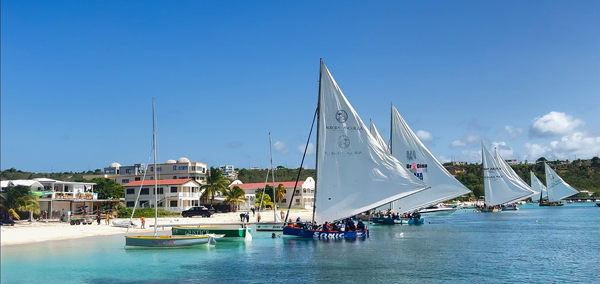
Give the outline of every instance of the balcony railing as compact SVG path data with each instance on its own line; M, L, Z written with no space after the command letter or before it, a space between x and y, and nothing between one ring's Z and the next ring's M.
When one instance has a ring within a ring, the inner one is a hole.
M202 193L196 192L170 192L165 194L167 198L168 197L187 198L199 198L201 194Z

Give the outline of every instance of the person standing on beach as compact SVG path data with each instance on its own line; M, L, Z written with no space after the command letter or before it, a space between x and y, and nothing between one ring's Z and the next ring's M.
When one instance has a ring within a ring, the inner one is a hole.
M260 222L261 218L261 216L259 212L257 219L257 222Z
M141 221L141 228L144 229L145 229L145 217L143 216L142 215L140 219Z
M100 225L100 223L101 217L99 213L98 213L96 217L97 224Z
M106 215L105 221L106 225L109 225L110 224L109 215L107 212Z
M245 216L246 218L246 222L249 222L249 212L247 212Z
M251 209L253 214L253 218L255 215L255 208L253 207Z

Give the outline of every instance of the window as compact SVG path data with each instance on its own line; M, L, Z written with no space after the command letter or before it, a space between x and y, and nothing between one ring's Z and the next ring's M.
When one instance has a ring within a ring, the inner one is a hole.
M154 177L152 176L151 175L150 180L154 180Z
M173 176L173 179L177 179L177 176Z
M123 179L122 182L124 184L129 183L129 179Z
M287 193L287 190L284 189L284 194Z
M296 200L296 204L300 204L300 199L296 199L295 202Z
M303 193L307 193L306 189L303 189Z
M163 188L161 187L159 188L158 189L158 194L163 194ZM156 194L154 189L153 188L153 193Z
M139 177L135 177L135 181L139 181L142 179Z
M128 201L126 204L127 207L134 207L134 202L132 201Z
M135 194L135 189L133 188L127 188L127 193L125 194Z
M285 198L283 199L282 199L281 203L286 203L287 202Z
M157 171L162 171L162 167L157 167Z
M141 195L149 195L149 188L142 188L140 194Z
M154 172L154 167L153 166L151 167L150 168L151 173L153 170Z
M300 190L296 190L296 192L294 193L299 194L300 192Z
M126 172L128 174L132 173L131 172L131 169L126 169L125 173Z
M178 205L177 204L177 200L171 200L170 203L170 207L177 207Z
M191 170L194 171L196 171L196 166L191 166Z
M170 190L170 192L174 193L178 192L178 188L176 187L171 187Z
M140 201L140 207L143 208L149 207L150 205L149 201Z
M65 191L68 191L69 187L67 186L64 187Z
M178 170L187 170L187 166L180 166L179 165Z
M177 166L173 166L173 169L174 171L177 170Z

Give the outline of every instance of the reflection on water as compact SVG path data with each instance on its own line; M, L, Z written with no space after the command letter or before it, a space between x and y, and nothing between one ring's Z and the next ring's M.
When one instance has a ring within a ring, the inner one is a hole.
M429 217L423 226L371 226L370 238L319 240L306 239L284 236L272 239L269 232L253 232L253 241L248 243L241 238L218 239L216 246L203 245L187 248L125 250L123 235L55 241L25 245L2 247L1 283L40 283L41 279L48 283L235 283L243 282L302 283L328 282L333 283L359 282L370 283L490 283L506 282L529 283L565 282L572 283L597 283L599 278L600 220L599 208L584 204L571 204L560 208L524 206L519 211L494 213L455 212L452 216Z

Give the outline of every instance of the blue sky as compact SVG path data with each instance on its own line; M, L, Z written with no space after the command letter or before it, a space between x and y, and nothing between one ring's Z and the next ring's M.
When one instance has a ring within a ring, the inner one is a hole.
M301 152L306 140L317 101L319 58L323 58L335 79L365 123L372 119L385 139L389 139L390 102L394 104L402 116L438 159L479 162L481 140L491 149L496 146L504 157L533 160L543 156L550 159L590 158L600 153L599 1L323 1L1 1L1 167L40 172L95 170L116 161L124 165L148 162L151 145L151 97L156 97L160 162L184 157L213 166L229 163L240 168L269 166L268 132L273 133L274 164L294 168L300 166ZM307 157L307 167L314 167L314 154Z

